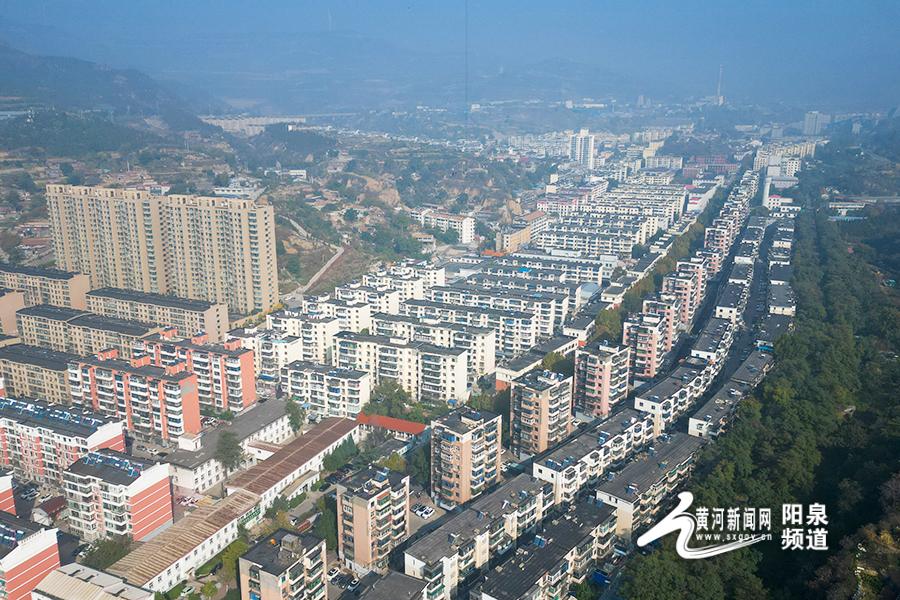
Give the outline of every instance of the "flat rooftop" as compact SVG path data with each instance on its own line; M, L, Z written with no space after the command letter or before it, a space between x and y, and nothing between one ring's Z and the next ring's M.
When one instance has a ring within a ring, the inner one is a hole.
M298 360L287 364L284 368L289 370L316 373L325 376L347 379L358 380L369 375L367 372L353 369L341 368L323 364L307 361Z
M0 263L0 272L13 273L50 279L63 280L67 280L79 275L77 272L69 272L61 270L49 268L43 268L31 267L6 263Z
M571 378L556 372L543 369L535 369L524 374L518 377L513 380L515 384L537 391L545 391Z
M0 560L14 550L19 544L22 541L45 528L40 525L4 511L0 511L0 541Z
M102 449L86 455L68 467L67 471L83 476L97 478L112 484L125 486L129 485L138 479L144 469L154 465L152 461L136 458L123 453L107 449Z
M770 285L768 292L768 301L770 306L785 307L791 307L795 306L795 297L790 285Z
M278 576L291 567L306 554L318 546L322 541L320 537L307 533L300 534L283 529L278 529L270 535L261 539L240 557L259 566L263 572Z
M644 456L633 461L618 473L609 475L597 485L597 490L622 499L635 499L637 495L646 491L654 484L667 476L669 471L690 459L702 445L702 439L678 432L671 434L664 434L653 443Z
M704 352L715 352L718 348L725 336L732 327L732 323L726 319L712 317L701 331L693 346L693 349Z
M38 400L21 400L4 396L0 401L0 418L8 418L22 424L49 429L58 433L68 436L87 437L93 434L100 427L115 421L85 408L81 408L74 406L67 407Z
M774 362L774 357L769 352L753 352L743 361L732 376L733 381L750 385L757 385Z
M498 415L492 412L485 410L477 410L467 407L463 407L432 421L438 424L458 433L463 434L467 433L473 429L496 418Z
M161 294L144 292L108 287L104 287L87 292L89 297L105 298L179 309L192 312L203 312L216 305L208 301L191 299Z
M591 452L598 449L608 440L622 434L627 429L642 421L647 420L649 416L634 409L626 407L610 415L605 421L592 423L584 432L564 442L535 461L535 463L557 471L561 471L580 460Z
M529 321L535 318L534 314L522 311L497 309L482 307L469 306L425 300L409 299L402 303L408 306L415 306L454 311L466 313L485 314L492 315L501 318L509 318Z
M154 597L153 592L125 583L121 578L75 563L71 563L62 566L51 572L36 586L35 591L47 597L60 599L73 598L85 600L150 600Z
M716 302L716 307L735 308L739 306L746 287L742 284L729 282L722 289Z
M406 575L396 571L390 571L387 575L378 579L369 587L362 592L359 597L360 600L419 600L422 596L424 590L427 585L426 581Z
M81 359L79 355L18 343L0 347L0 361L8 361L19 364L25 364L47 370L63 372L68 370L68 364L72 361L77 361Z
M793 319L790 315L767 314L761 321L759 325L756 337L757 341L767 342L771 343L790 331L793 323Z

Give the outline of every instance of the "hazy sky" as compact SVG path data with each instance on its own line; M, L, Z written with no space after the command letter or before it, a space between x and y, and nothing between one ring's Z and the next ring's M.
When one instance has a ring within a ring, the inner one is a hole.
M783 100L805 104L897 105L900 92L900 0L798 0L725 2L671 1L468 1L468 42L470 71L499 72L550 59L566 59L619 74L654 92L701 95L713 93L719 63L725 66L725 92L734 97L757 100ZM385 69L401 55L433 57L435 70L458 71L463 62L466 36L465 1L406 2L360 1L309 2L298 1L128 0L0 0L0 37L29 51L64 53L117 66L141 68L157 76L190 79L190 71L208 69L246 73L285 67L279 62L286 43L315 33L326 56L330 52L326 32L357 32L392 50ZM241 47L239 55L214 49L213 43Z

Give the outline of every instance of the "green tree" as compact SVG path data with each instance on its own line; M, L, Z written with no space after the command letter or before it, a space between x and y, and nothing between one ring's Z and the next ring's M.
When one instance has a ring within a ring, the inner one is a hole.
M556 352L551 352L546 355L542 361L542 366L544 369L560 373L566 376L570 376L574 374L574 359L570 357L566 357Z
M348 222L354 222L358 220L359 214L357 210L353 208L349 208L344 211L343 215L344 219Z
M201 595L205 598L210 599L216 595L218 588L214 580L209 580L203 584L200 590Z
M235 431L227 430L221 433L218 440L215 453L215 457L228 471L232 471L238 468L242 463L244 459L244 453L239 439Z
M416 447L410 454L407 464L409 475L426 489L430 488L431 460L431 449L430 442L423 445Z
M394 452L380 462L381 465L393 471L402 473L405 472L407 467L406 462L397 452Z
M90 550L87 553L83 561L86 566L100 570L104 570L128 554L132 547L132 541L130 537L126 536L113 536L94 543Z
M291 429L295 432L299 431L306 420L305 410L299 405L294 397L290 396L286 401L285 407Z
M243 538L239 538L224 549L221 554L222 567L218 574L218 578L220 582L229 587L233 584L236 584L236 576L238 568L238 559L249 549L249 545Z
M323 496L316 501L316 506L319 511L320 515L317 519L313 531L320 537L325 540L327 550L335 550L337 547L337 527L336 500L329 496Z

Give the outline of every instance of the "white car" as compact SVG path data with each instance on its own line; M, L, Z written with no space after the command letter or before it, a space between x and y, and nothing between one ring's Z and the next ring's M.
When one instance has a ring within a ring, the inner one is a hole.
M435 509L431 507L425 507L418 513L421 518L426 520L430 518L435 513Z

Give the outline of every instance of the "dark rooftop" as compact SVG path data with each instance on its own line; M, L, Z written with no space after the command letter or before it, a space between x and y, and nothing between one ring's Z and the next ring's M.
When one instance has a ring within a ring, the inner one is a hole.
M85 408L73 407L66 407L37 400L31 401L5 397L0 399L0 416L11 419L19 423L46 428L67 435L72 435L80 437L88 437L101 426L115 421Z
M690 459L702 444L701 439L678 432L671 434L665 434L656 440L644 457L633 461L618 473L600 482L596 489L622 499L634 499L637 494L645 492L655 483L665 477L669 470Z
M391 570L386 576L378 579L359 596L359 600L416 600L420 598L428 582Z
M283 529L278 529L269 536L262 539L247 551L241 558L249 561L259 566L263 572L278 576L302 559L304 555L317 547L323 541L314 535L306 533L299 534Z
M88 296L108 298L146 304L176 308L188 311L205 311L215 304L206 301L190 299L173 296L115 288L105 287L88 292Z
M70 279L80 274L75 272L70 272L49 268L42 268L14 265L7 263L0 263L0 272L4 272L15 273L52 279L63 280Z
M153 465L154 463L119 452L107 449L102 449L86 455L71 465L67 470L82 476L98 478L113 484L126 486L138 479L144 469Z
M19 343L0 348L0 361L7 360L11 362L31 365L48 370L61 371L67 371L69 362L82 358L74 354Z

